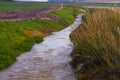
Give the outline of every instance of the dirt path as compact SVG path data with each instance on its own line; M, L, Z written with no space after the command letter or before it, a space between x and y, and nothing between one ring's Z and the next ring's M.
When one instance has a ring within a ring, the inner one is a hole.
M32 50L29 52L27 52L18 57L16 62L9 68L5 70L0 71L0 80L76 80L76 78L73 72L69 63L71 60L70 54L73 49L72 44L69 37L70 33L80 25L82 20L82 15L78 15L75 21L72 25L65 29L61 31L52 33L53 34L49 36L44 38L44 41L42 43L34 45Z

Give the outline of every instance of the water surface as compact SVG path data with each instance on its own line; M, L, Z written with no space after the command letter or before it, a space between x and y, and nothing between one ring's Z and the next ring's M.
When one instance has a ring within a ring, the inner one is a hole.
M0 80L76 80L75 74L73 72L71 67L69 63L71 60L70 54L73 49L72 44L69 37L71 32L78 27L81 23L82 19L82 15L78 15L76 18L74 23L68 27L61 31L52 33L50 36L45 37L43 42L39 44L35 44L32 49L32 50L23 54L18 57L17 56L17 61L11 66L7 69L0 71Z

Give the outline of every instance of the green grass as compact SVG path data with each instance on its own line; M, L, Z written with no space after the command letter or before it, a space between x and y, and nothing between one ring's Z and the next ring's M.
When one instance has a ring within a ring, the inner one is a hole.
M25 52L30 50L35 43L39 43L39 42L43 41L43 37L44 37L52 32L60 30L64 28L64 27L68 27L64 24L70 25L73 21L74 19L74 15L80 11L77 11L77 9L75 14L75 12L72 12L76 9L70 8L70 9L65 7L65 8L61 9L63 10L51 12L50 14L52 14L60 17L63 20L60 22L59 22L52 20L44 20L38 19L30 20L26 20L14 22L7 21L5 22L0 22L0 69L6 68L7 67L12 64L12 63L16 61L16 57ZM61 22L63 21L66 21L65 23Z
M82 79L91 80L97 80L99 77L99 80L120 80L120 17L119 13L120 14L118 9L111 10L103 9L95 9L91 11L91 8L89 12L89 9L83 18L83 20L84 20L82 25L71 34L71 38L75 46L73 53L71 54L73 58L73 60L71 63L73 66L78 77L78 80L84 80ZM82 62L84 64L80 70L79 66Z
M47 8L52 6L56 4L48 3L39 3L25 2L0 2L0 12L5 12L17 10L27 10L36 9Z
M1 22L0 25L0 69L1 69L9 65L15 61L16 57L20 55L22 53L26 51L29 51L35 43L37 43L43 41L43 37L47 34L49 34L54 31L59 30L63 28L58 22L54 21L50 21L35 19L36 20L26 21L10 22ZM35 34L35 35L32 34L36 33Z
M63 24L65 25L63 26L68 26L68 25L73 23L74 19L77 14L81 13L82 12L78 9L77 8L75 9L71 7L66 7L63 9L58 11L54 11L50 13L56 15L63 20L62 23Z

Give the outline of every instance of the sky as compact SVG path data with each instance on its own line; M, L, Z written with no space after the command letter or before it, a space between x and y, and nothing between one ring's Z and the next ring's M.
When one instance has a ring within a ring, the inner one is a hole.
M14 0L17 1L34 1L43 2L47 2L49 0Z

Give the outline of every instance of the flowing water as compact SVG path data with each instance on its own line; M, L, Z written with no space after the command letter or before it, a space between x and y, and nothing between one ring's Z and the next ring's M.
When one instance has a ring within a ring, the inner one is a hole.
M18 57L17 56L17 61L11 66L7 69L0 71L0 80L76 80L75 74L73 72L71 67L69 63L72 59L71 60L70 54L73 49L72 44L69 37L71 32L78 27L81 23L82 19L82 15L81 14L77 16L73 24L63 30L58 32L54 32L49 36L45 37L43 42L39 44L35 44L30 52L27 52L23 54Z

